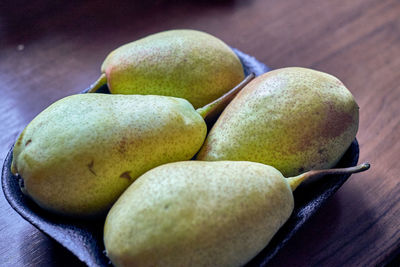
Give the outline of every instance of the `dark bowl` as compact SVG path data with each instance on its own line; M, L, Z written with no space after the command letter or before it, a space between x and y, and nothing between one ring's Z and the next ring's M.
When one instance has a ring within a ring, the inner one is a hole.
M40 208L22 193L19 187L19 177L13 175L10 170L12 159L12 148L8 154L5 160L2 171L2 187L6 198L10 205L25 219L40 230L55 240L75 255L83 262L90 266L106 266L111 264L104 253L103 237L103 230L104 218L97 221L82 221L63 218L48 213ZM274 237L265 249L260 252L252 261L248 263L248 266L265 266L287 243L293 236L309 219L340 187L351 175L333 175L327 179L322 179L298 188L294 193L295 203L294 211L289 219ZM236 49L233 49L240 59L245 69L246 75L254 72L257 76L268 71L268 67L254 58ZM356 165L359 157L359 149L357 140L354 140L345 154L337 165L337 167L348 167ZM108 93L107 87L103 86L98 92Z

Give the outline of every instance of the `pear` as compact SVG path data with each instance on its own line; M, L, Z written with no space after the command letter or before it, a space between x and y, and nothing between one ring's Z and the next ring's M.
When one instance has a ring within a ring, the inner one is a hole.
M157 96L90 94L81 94L67 97L56 102L39 114L24 130L14 146L12 168L14 174L18 173L24 180L23 192L33 199L38 205L49 211L70 216L89 217L103 214L108 210L118 197L135 179L148 170L164 163L191 159L201 146L205 138L207 129L203 119L188 101L178 98Z
M167 164L148 171L126 190L111 209L107 216L104 229L104 242L107 255L115 266L242 266L259 253L267 244L292 213L294 204L292 191L304 180L326 174L359 172L370 168L368 163L351 168L309 172L292 178L286 178L276 169L270 166L258 163L241 161L222 161L216 162L187 161Z
M196 159L211 161L219 160L254 161L274 166L286 176L293 176L312 169L323 169L335 166L355 138L358 128L359 108L350 91L334 76L314 70L303 68L291 67L272 71L257 77L242 90L229 104L215 123Z
M39 114L24 130L19 137L13 149L12 172L20 175L23 179L22 191L44 209L59 214L76 217L89 218L104 215L119 196L138 176L155 167L166 163L191 159L199 150L206 136L207 128L205 120L210 116L214 116L255 76L251 74L228 93L207 105L197 110L185 99L164 96L146 95L79 94L64 98L56 102Z
M106 58L101 67L102 76L90 87L89 92L94 92L106 82L111 93L116 94L146 94L171 96L185 98L197 109L216 99L231 89L244 78L244 70L238 57L223 41L207 33L194 30L171 30L157 33L124 45L111 52Z

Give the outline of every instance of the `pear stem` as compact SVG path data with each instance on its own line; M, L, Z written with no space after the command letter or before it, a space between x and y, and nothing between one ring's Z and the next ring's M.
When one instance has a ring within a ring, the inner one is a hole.
M294 177L287 178L290 186L293 192L303 181L304 181L311 178L318 178L322 176L328 175L341 174L351 174L355 173L362 172L369 169L370 167L370 163L366 162L357 166L345 168L328 169L324 170L312 170Z
M93 93L97 91L100 87L107 83L107 78L105 73L102 73L98 79L92 84L90 86L88 90L88 93Z
M212 117L222 112L222 111L243 88L244 87L256 76L252 73L249 75L235 87L220 97L212 102L208 104L203 107L197 109L196 111L206 120L207 117L211 118Z

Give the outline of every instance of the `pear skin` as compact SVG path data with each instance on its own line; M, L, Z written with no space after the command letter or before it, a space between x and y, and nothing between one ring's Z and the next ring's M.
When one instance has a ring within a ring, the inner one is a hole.
M243 265L260 251L267 244L274 234L288 218L293 209L293 197L289 184L277 170L269 166L248 162L211 162L189 161L160 166L146 173L127 189L112 208L107 216L104 232L104 240L107 254L115 266L238 266Z
M213 162L187 161L165 164L149 171L143 175L125 191L112 208L107 216L104 229L104 242L107 255L115 266L243 266L261 251L290 216L293 210L294 202L292 192L303 181L329 174L357 173L369 169L368 163L346 169L320 170L311 171L295 177L286 178L273 167L254 162L226 161Z
M355 137L358 129L359 108L350 91L334 76L321 72L305 68L291 67L272 71L257 77L244 88L226 108L214 125L196 159L210 161L221 160L254 161L274 166L286 176L293 176L312 169L325 169L334 166L346 151Z
M204 32L193 30L171 30L151 35L124 45L111 52L106 58L101 67L102 76L92 86L91 93L107 82L110 92L114 94L143 94L172 96L187 99L196 108L202 107L221 96L244 79L244 71L238 56L221 40Z
M205 138L207 129L203 119L188 101L178 98L159 96L88 94L81 94L67 97L54 103L37 116L25 129L16 142L13 153L12 172L21 176L24 180L24 192L43 208L59 214L89 218L106 212L126 188L138 177L150 169L165 163L191 159L200 148Z

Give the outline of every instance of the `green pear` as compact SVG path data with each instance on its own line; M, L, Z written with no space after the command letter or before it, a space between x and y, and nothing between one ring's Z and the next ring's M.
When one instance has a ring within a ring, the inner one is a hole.
M355 138L358 128L359 108L350 91L334 76L321 72L305 68L291 67L272 71L256 78L244 88L228 105L214 125L196 159L211 161L219 160L254 161L274 166L286 176L293 176L308 170L330 168L337 163Z
M207 33L194 30L171 30L151 35L124 45L111 52L106 58L101 68L102 75L91 87L89 92L94 92L106 82L111 93L118 94L140 94L163 95L185 98L196 108L201 107L223 95L241 81L244 77L244 70L238 57L223 41Z
M58 213L73 216L89 217L105 213L120 195L135 179L148 170L164 163L191 159L201 146L205 138L207 129L203 119L188 101L178 98L159 96L88 94L81 94L67 97L53 104L36 117L25 129L18 139L14 147L12 170L14 174L18 173L24 180L24 191L38 204L45 209Z
M259 253L267 244L292 213L294 204L292 191L304 180L326 174L359 172L370 168L368 163L350 168L308 172L293 178L286 178L275 168L260 163L237 161L206 162L202 161L187 161L167 164L148 171L126 190L111 209L107 216L104 229L104 242L107 255L115 266L242 266Z

